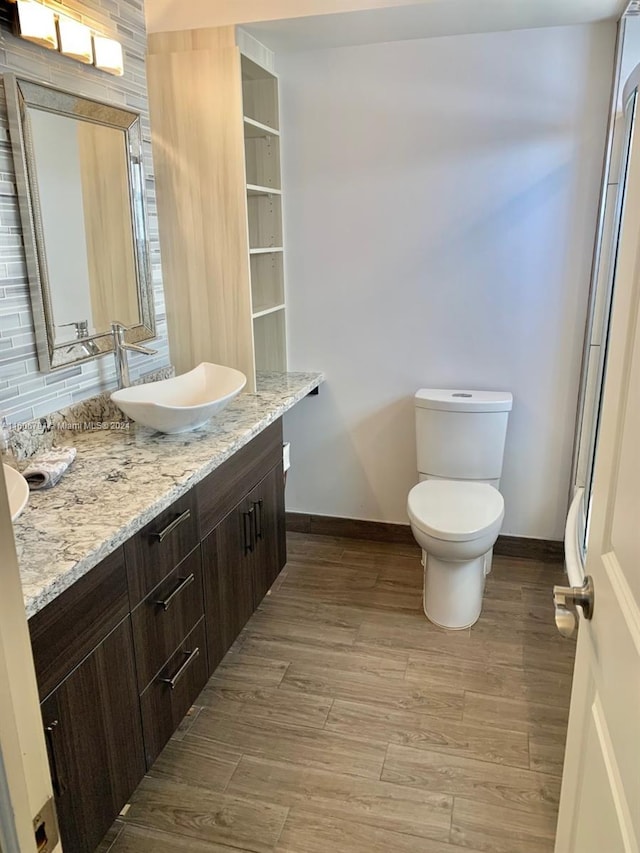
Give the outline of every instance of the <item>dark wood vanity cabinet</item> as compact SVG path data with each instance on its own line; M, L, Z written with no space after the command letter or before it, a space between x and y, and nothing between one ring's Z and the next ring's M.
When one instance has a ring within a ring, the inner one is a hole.
M92 853L207 681L283 567L286 559L281 421L270 426L146 526L32 618L29 623L64 853Z
M145 773L141 719L123 550L118 549L31 619L29 623L44 726L61 832L65 853L85 853L95 848Z
M164 567L172 569L132 611L132 618L142 719L146 765L149 769L181 720L206 683L209 673L206 642L204 634L204 607L200 542L174 569L169 561ZM183 518L184 509L179 505L174 514L177 519ZM129 576L136 571L127 563ZM173 534L178 535L178 527L173 527ZM164 525L167 519L161 519L160 524ZM145 537L150 533L140 531Z
M205 596L207 616L207 641L210 666L213 671L253 613L253 586L252 575L253 565L246 547L248 509L244 500L230 511L202 543L203 567L205 583Z
M202 571L199 542L195 549L170 572L132 612L132 621L139 691L143 691L194 627L203 617Z
M147 768L151 766L205 685L208 678L208 668L204 621L202 617L194 628L183 640L154 679L150 683L140 697Z
M195 490L192 490L176 501L125 543L124 548L126 560L130 602L132 609L177 566L196 546L200 542Z
M145 772L139 702L136 687L130 618L126 617L100 644L51 694L42 704L42 713L60 827L65 853L81 853L95 849L138 784Z
M232 457L198 485L198 501L201 531L206 621L209 662L212 672L242 629L286 562L286 551L281 423L278 421L263 431L239 453Z
M252 491L248 499L250 507L253 511L254 549L252 556L253 566L253 604L255 610L273 584L286 561L286 542L284 496L283 482L285 478L281 460L262 480Z
M212 671L224 656L276 578L286 561L285 546L282 463L280 462L218 524L202 543L209 662Z

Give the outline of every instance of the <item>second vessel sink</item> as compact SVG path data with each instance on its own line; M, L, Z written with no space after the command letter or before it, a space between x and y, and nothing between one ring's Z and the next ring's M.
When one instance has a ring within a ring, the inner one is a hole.
M3 467L7 493L12 521L16 520L21 513L28 502L29 494L29 487L27 482L23 476L13 468L3 462Z
M203 425L226 406L241 392L246 383L246 376L241 372L229 367L205 362L188 372L174 378L118 390L111 394L111 398L126 415L139 423L161 432L172 434L194 430Z

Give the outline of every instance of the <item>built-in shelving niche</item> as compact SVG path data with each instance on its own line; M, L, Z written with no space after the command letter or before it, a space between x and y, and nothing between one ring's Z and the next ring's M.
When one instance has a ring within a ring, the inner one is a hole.
M285 371L287 366L286 346L285 311L283 306L281 309L254 318L254 342L256 363L262 371Z
M250 258L251 272L252 308L254 316L284 304L283 252L270 252L252 254Z
M286 370L286 331L283 256L282 197L280 160L280 139L278 109L278 84L276 76L243 54L241 58L244 123L244 139L249 243L253 333L256 371Z
M253 61L246 56L242 55L241 60L243 101L244 115L255 123L263 125L275 130L279 130L278 83L276 76Z

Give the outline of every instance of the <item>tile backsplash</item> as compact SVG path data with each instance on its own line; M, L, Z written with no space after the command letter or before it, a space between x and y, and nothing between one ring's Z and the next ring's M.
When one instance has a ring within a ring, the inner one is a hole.
M150 137L149 116L145 67L146 35L142 0L82 0L58 5L100 32L121 41L124 52L125 72L123 77L114 77L13 36L5 3L0 14L0 73L11 72L52 84L56 87L136 110L141 114L144 140L147 207L156 317L157 337L151 345L158 353L153 356L131 356L132 378L167 365L169 360ZM4 89L0 84L0 410L12 422L22 422L48 414L115 387L114 359L111 354L89 362L44 374L39 372L7 116Z

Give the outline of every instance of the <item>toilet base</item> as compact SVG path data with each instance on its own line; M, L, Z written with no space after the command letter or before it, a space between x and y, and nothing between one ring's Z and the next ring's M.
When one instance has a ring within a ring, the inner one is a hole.
M491 572L492 568L493 548L484 556L484 574L486 578Z
M481 612L485 578L485 555L468 561L457 562L441 560L423 551L424 578L423 607L426 617L437 626L451 630L461 630L471 627L478 619Z

